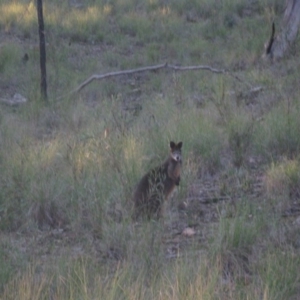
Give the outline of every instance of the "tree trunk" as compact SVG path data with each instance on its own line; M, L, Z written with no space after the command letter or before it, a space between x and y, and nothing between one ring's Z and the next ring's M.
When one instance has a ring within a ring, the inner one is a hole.
M286 6L283 18L281 31L274 39L275 33L275 27L273 23L271 38L265 50L267 56L271 57L273 60L277 60L283 58L290 48L296 39L300 23L300 0L287 0L287 6Z
M46 55L45 34L44 28L43 11L43 5L42 0L37 0L37 8L39 35L40 58L41 81L41 95L44 100L47 100L47 88L46 69Z

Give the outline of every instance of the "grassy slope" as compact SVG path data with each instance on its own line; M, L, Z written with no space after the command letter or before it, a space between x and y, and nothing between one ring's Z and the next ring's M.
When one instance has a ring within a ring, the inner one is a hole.
M0 297L6 299L199 299L296 299L299 294L299 218L297 214L300 175L299 166L299 59L295 50L286 60L271 65L260 60L264 43L268 38L271 20L279 22L282 11L280 1L221 1L196 0L192 1L108 1L84 1L83 7L77 8L72 1L59 5L54 1L45 4L45 17L47 44L49 104L42 103L39 98L38 44L36 30L36 12L32 1L2 1L0 21L0 87L2 100L20 92L30 100L25 106L15 108L0 106ZM184 142L184 167L181 186L167 205L164 221L134 225L130 218L132 188L143 173L160 162L167 153L168 143L171 139ZM208 65L231 70L235 77L204 71L177 73L162 71L108 79L92 83L78 94L64 96L91 75L167 62L180 65ZM191 227L195 232L190 238L180 233ZM188 204L184 212L176 208L184 201ZM262 91L253 94L250 88L262 86ZM26 63L21 60L25 53L30 57Z

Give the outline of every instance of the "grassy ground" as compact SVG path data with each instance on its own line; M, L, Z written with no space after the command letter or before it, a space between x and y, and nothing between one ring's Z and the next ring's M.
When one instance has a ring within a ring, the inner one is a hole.
M295 299L299 298L300 237L299 232L300 135L299 60L298 54L299 40L286 59L274 64L262 60L263 45L268 39L272 21L279 25L283 10L282 1L182 1L91 0L87 1L45 1L44 10L47 42L48 104L40 100L37 25L34 1L2 1L0 7L0 99L8 99L18 92L29 100L24 106L11 107L0 104L0 299ZM132 206L131 197L134 186L144 173L161 162L167 156L169 140L183 141L184 164L181 184L166 206L164 220L133 224L131 218ZM179 65L203 65L230 70L234 76L201 70L180 73L163 70L95 81L76 94L68 94L91 75L164 63Z

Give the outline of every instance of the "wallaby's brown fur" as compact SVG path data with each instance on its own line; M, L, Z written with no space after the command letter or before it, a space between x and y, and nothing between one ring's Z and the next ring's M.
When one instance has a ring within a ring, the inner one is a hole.
M162 216L163 212L163 204L168 198L174 189L176 185L179 185L180 179L180 174L182 162L181 149L183 142L176 143L172 141L170 143L170 153L164 163L148 172L138 183L133 196L135 213L134 211L134 219L135 219L142 215L147 217L149 219L152 217L158 218Z

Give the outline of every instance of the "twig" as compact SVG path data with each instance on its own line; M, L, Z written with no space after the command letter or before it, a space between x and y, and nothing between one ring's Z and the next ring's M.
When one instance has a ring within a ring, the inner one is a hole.
M96 80L100 80L112 77L122 76L123 75L127 75L149 71L156 71L162 69L170 69L176 71L185 71L206 70L214 73L221 74L226 74L231 76L241 82L244 83L238 76L234 75L228 71L223 69L217 69L206 65L190 66L182 66L184 67L169 64L165 62L164 64L160 64L152 66L148 66L139 68L120 71L116 71L103 74L95 74L91 76L83 82L76 88L69 93L71 95L77 93L93 81ZM245 83L250 86L252 85ZM63 97L58 97L61 98Z

